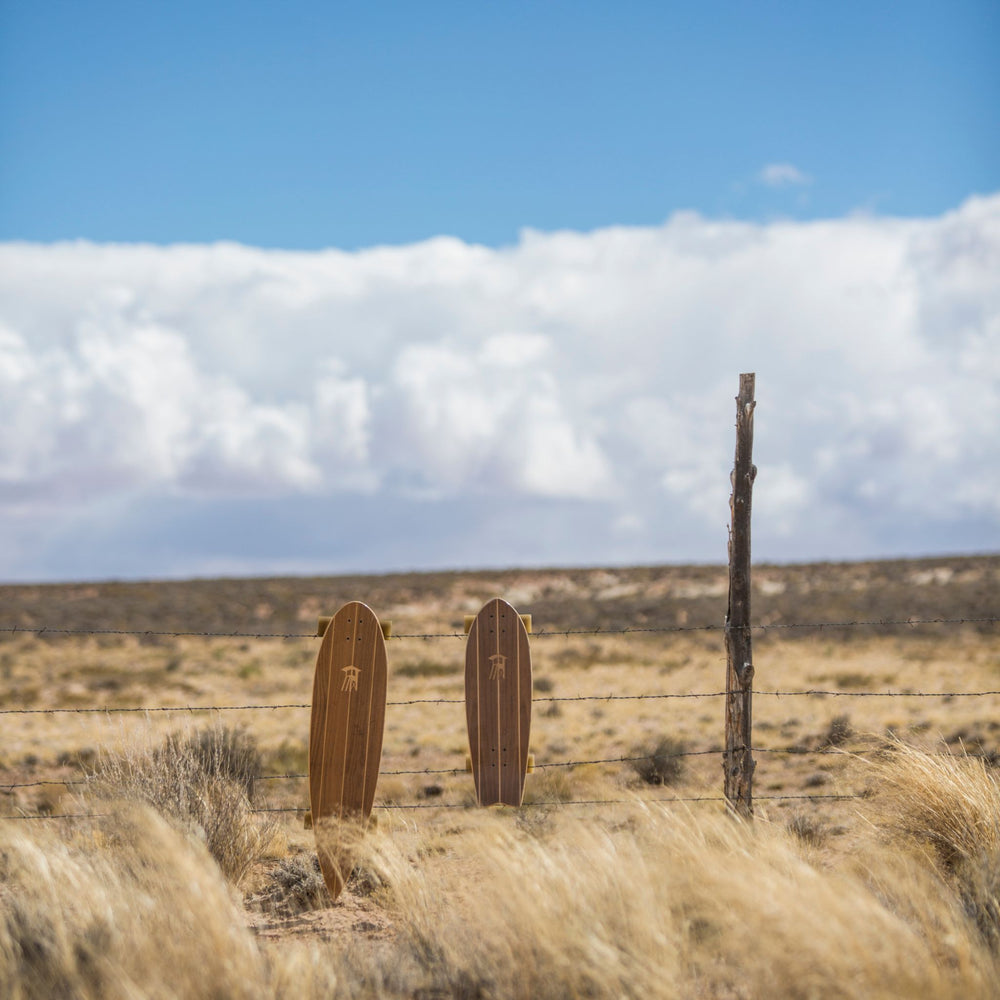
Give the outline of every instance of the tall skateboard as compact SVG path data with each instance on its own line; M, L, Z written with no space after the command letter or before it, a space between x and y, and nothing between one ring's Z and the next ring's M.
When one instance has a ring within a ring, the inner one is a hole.
M325 882L335 900L342 889L349 869L349 852L345 848L346 825L362 826L371 814L380 764L385 716L387 677L386 635L389 630L365 604L355 601L345 605L330 619L320 619L319 630L323 637L315 667L309 748L309 779L312 825L316 833L318 855Z
M500 803L519 807L522 801L526 774L528 770L532 687L530 652L526 623L509 603L498 598L487 602L475 617L467 619L465 690L471 766L478 804L484 806ZM529 628L531 618L525 616Z

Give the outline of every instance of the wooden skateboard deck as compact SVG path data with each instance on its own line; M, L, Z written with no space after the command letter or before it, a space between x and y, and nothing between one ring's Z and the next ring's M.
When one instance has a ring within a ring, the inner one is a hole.
M336 899L346 879L347 860L337 848L337 827L347 821L362 825L371 813L380 764L384 726L387 682L387 661L385 639L379 620L371 609L357 601L344 605L327 623L315 667L309 748L309 780L311 813L321 868L331 896Z
M465 679L466 709L472 771L479 805L486 806L499 803L520 807L528 767L532 688L530 653L527 628L515 609L504 600L497 598L486 603L472 622L468 632Z

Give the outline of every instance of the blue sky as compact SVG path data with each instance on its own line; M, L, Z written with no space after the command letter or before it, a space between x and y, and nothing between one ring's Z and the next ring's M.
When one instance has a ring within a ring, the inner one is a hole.
M971 194L995 191L1000 173L1000 8L994 1L931 3L385 3L36 1L4 5L0 14L0 239L189 242L233 240L257 246L306 249L396 244L447 234L493 246L514 243L521 228L586 230L609 225L656 225L681 209L744 219L837 217L856 210L906 216L938 214ZM773 165L790 165L794 172L761 174Z
M1000 551L1000 4L992 2L906 3L191 3L34 0L0 5L0 580L102 579L507 566L725 561L734 401L740 371L757 372L754 558L775 561Z

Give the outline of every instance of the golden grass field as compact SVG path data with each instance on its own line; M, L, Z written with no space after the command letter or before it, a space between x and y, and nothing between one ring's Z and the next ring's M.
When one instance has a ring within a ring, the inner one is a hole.
M29 818L0 821L0 995L15 997L618 997L992 997L1000 995L1000 788L1000 694L966 696L1000 689L1000 644L997 617L1000 556L754 568L754 639L755 822L728 818L721 803L726 570L717 566L415 574L373 577L0 587L0 670L5 714L0 745L0 813ZM313 836L301 824L308 791L305 772L316 618L354 598L393 622L385 738L374 828L359 838L355 875L332 907L315 868ZM495 595L534 615L533 772L521 810L477 811L466 772L461 619ZM251 757L249 783L189 754L198 742ZM101 712L21 713L21 709L102 708ZM211 706L287 706L190 711Z

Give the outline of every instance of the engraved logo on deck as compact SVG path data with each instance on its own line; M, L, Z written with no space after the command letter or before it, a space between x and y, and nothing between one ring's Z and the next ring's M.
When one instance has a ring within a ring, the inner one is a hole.
M345 692L358 691L358 679L361 669L353 665L348 665L341 670L345 675L341 690Z
M504 679L507 657L499 652L490 656L489 659L491 666L489 676L489 680L499 680Z

